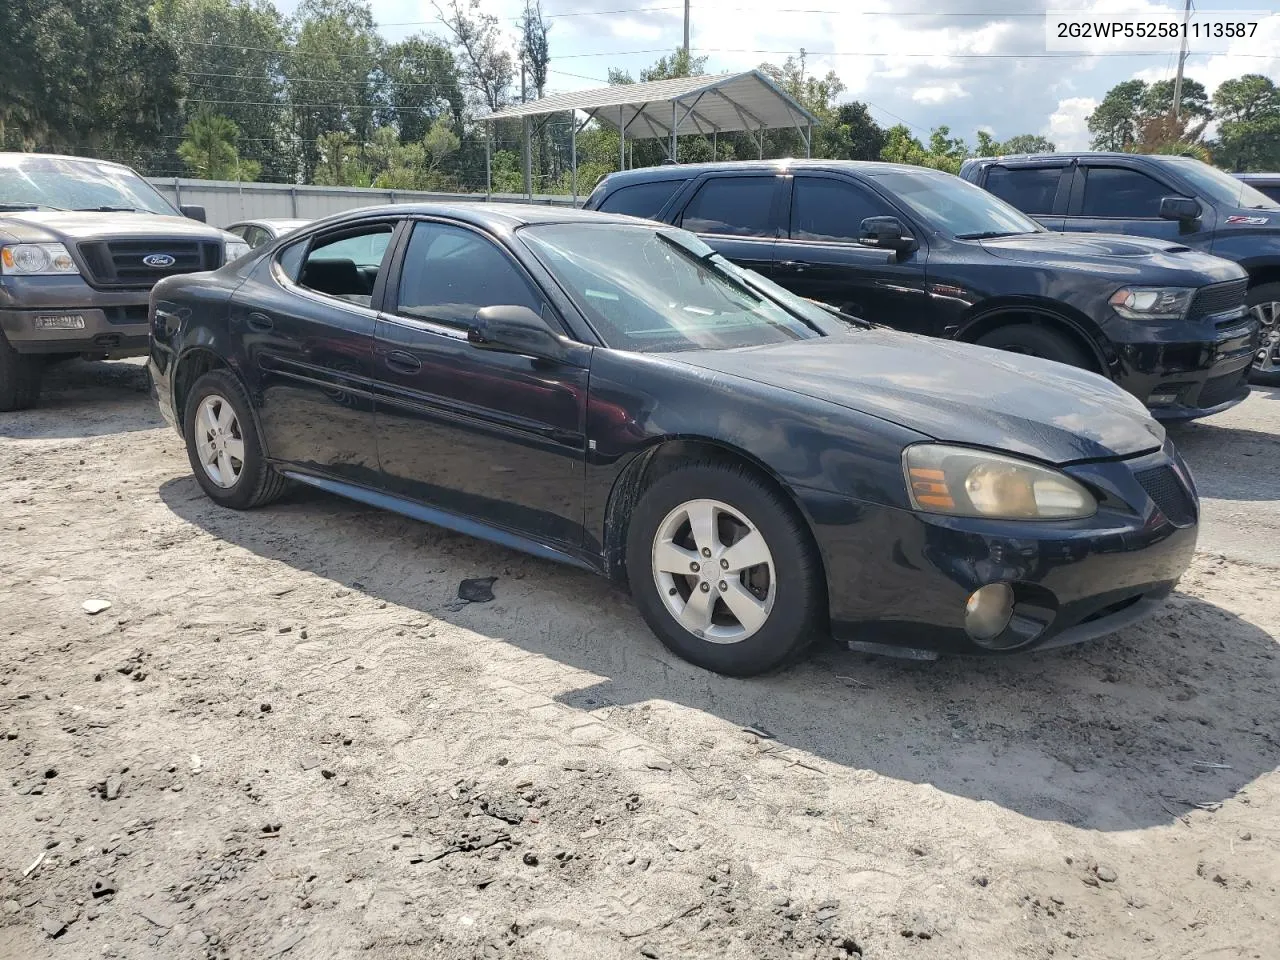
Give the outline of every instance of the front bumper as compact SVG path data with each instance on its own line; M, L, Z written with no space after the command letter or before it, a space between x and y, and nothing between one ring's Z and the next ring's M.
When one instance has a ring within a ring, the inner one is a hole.
M1248 372L1259 345L1259 323L1242 309L1231 315L1206 318L1201 321L1165 324L1140 324L1128 321L1109 332L1118 357L1115 382L1147 404L1153 417L1163 421L1192 419L1212 415L1240 403L1249 393Z
M803 490L801 499L812 520L827 572L830 618L833 635L857 648L929 656L939 653L1002 653L1079 642L1116 631L1158 608L1193 559L1197 535L1198 507L1189 479L1178 479L1190 510L1171 519L1151 497L1136 476L1141 472L1171 470L1182 478L1190 478L1171 445L1162 451L1127 461L1109 461L1068 468L1068 472L1094 490L1101 500L1098 514L1088 520L1029 523L934 516ZM975 590L992 582L1011 585L1015 598L1013 647L1000 651L979 647L965 630L965 602Z
M80 276L6 277L0 283L0 329L17 352L22 354L87 353L117 357L145 355L149 336L148 315L148 291L135 289L110 291L93 289ZM68 317L79 318L77 327L65 328L56 326Z

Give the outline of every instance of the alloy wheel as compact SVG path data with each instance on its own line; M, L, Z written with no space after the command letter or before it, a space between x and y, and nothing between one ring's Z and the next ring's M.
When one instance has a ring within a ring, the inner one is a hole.
M239 420L231 404L221 396L211 393L200 402L195 419L195 436L198 458L209 479L220 488L229 489L237 483L244 469L244 440Z
M772 554L762 532L740 511L718 500L700 499L684 502L669 512L656 531L651 550L652 576L668 612L689 632L712 643L727 644L740 642L757 633L768 621L776 596L776 573Z
M1260 346L1253 364L1254 370L1263 373L1271 373L1280 372L1280 307L1280 302L1272 301L1266 301L1252 305L1250 311L1260 324Z

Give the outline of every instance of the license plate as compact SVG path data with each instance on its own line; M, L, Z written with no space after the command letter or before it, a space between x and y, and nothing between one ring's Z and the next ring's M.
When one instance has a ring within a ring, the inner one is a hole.
M34 326L38 329L68 330L75 329L85 329L85 322L83 316L79 315L67 314L69 315L40 315L35 317Z

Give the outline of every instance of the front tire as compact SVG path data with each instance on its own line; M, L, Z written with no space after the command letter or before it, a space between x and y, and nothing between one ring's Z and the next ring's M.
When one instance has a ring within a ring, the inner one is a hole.
M1000 327L979 338L975 343L979 345L1054 361L1084 369L1091 369L1093 365L1085 351L1068 337L1055 330L1032 324L1014 324Z
M813 641L821 624L825 593L822 566L806 525L782 494L746 466L694 460L662 475L643 493L631 517L627 537L627 571L633 597L644 619L665 646L693 664L727 675L750 676L774 670L795 661Z
M9 342L4 334L0 331L0 412L13 412L27 409L35 405L39 397L45 363L44 358L38 355L26 355L18 353Z
M1250 378L1252 382L1267 385L1280 385L1280 282L1259 284L1249 291L1247 302L1250 311L1259 321L1261 329L1261 348L1268 352L1259 360L1255 355Z
M234 376L225 370L213 370L200 377L193 386L187 398L184 420L184 434L190 463L197 481L208 496L220 505L234 509L248 509L268 504L284 493L289 482L266 461L246 392Z

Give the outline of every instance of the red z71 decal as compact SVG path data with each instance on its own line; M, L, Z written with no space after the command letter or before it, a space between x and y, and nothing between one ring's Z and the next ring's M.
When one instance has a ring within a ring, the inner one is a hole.
M1269 218L1256 216L1233 215L1227 217L1225 223L1232 224L1265 225L1270 222Z

